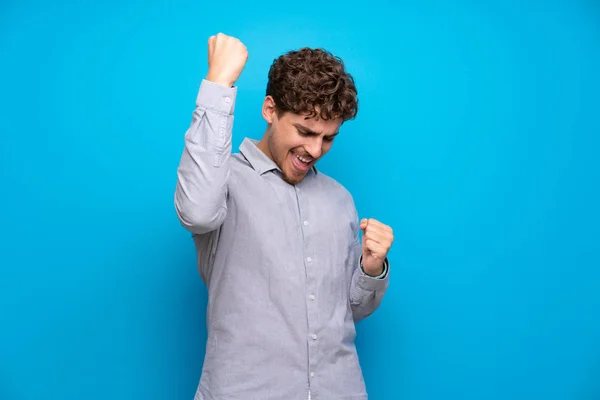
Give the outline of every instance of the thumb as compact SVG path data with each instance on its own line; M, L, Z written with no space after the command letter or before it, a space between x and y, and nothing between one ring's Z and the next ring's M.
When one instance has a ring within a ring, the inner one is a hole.
M360 229L364 231L367 227L368 223L368 219L364 218L360 221Z

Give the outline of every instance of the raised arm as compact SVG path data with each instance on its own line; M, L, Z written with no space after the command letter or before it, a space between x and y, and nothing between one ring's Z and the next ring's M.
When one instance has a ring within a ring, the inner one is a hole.
M248 57L247 48L237 39L220 33L208 39L208 58L209 70L206 78L202 81L196 100L196 107L193 113L192 122L185 135L185 145L177 172L177 181L174 200L177 215L182 225L192 233L200 234L216 230L223 222L227 212L226 200L229 175L229 159L231 155L232 131L237 88L233 86L241 74Z

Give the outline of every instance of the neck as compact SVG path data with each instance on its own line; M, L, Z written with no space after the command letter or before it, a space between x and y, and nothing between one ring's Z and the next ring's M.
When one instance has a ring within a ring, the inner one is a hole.
M268 144L268 130L263 136L261 140L257 143L257 148L263 152L266 156L272 160L273 160L273 158L270 152Z

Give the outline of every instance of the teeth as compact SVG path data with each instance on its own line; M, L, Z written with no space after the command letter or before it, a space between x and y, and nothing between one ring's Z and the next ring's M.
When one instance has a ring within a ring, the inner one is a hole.
M293 154L301 161L305 163L310 163L310 160L308 159L304 159L306 158L301 157L295 153Z

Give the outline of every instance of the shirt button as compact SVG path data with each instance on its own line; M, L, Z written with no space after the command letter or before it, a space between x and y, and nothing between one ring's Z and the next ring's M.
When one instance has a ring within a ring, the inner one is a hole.
M315 375L314 371L313 373L312 371L310 374L311 377L314 377Z
M225 97L224 101L227 103L231 103L229 102L231 101L229 97Z
M312 294L309 296L310 300L315 300L315 295Z
M309 263L313 260L312 259L311 257L307 257L306 261L307 259L307 263L308 261Z
M307 226L309 224L308 221L304 221L304 225Z
M311 336L313 340L316 340L317 339L317 335L316 334L312 334L312 336Z

